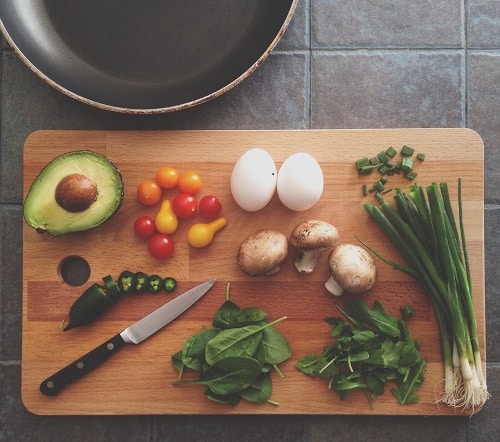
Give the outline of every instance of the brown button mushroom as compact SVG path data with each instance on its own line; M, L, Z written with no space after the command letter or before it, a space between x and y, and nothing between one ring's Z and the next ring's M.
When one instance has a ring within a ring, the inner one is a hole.
M375 263L372 257L366 250L359 246L350 244L341 244L331 251L329 258L329 264L331 276L325 283L325 288L332 294L339 297L344 291L355 295L359 295L371 289L376 279L376 268Z
M281 264L288 254L288 241L285 235L278 231L269 229L265 229L254 233L244 240L239 249L237 257L238 264L241 270L251 276L269 276L279 272Z
M312 272L316 266L324 250L331 249L336 246L339 240L339 234L336 228L332 225L326 222L317 220L310 220L301 223L295 227L290 236L290 244L300 252L295 262L295 266L299 272L308 274Z

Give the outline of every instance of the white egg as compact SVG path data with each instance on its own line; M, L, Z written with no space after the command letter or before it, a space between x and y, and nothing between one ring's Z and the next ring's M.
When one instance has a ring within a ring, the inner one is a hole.
M268 152L261 148L253 148L244 153L238 160L233 169L230 182L232 195L237 204L243 209L247 211L258 211L267 205L273 196L276 188L277 176L277 171L276 166L272 158Z
M279 170L277 184L277 191L280 201L288 208L295 211L303 211L308 209L315 205L322 196L324 185L324 179L322 170L317 160L308 153L301 152L292 155L286 159Z

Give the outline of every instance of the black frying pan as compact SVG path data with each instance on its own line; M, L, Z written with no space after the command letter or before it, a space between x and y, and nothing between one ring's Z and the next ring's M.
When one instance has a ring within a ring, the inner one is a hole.
M222 94L251 74L264 60L277 43L291 19L298 0L0 0L0 28L9 43L24 62L42 78L55 88L76 99L97 107L121 112L140 113L155 113L173 111L196 105Z

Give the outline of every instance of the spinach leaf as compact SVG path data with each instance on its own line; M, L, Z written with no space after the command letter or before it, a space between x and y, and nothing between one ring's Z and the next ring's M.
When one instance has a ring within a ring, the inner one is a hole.
M262 326L252 325L246 327L222 330L218 335L208 342L205 348L205 358L208 364L212 365L224 358L241 356L252 357L255 353L262 339Z
M205 329L188 339L184 344L182 350L172 355L172 362L179 373L179 379L174 385L187 384L204 385L206 399L235 406L243 399L253 402L266 402L278 405L269 398L272 392L272 381L269 373L272 367L283 377L277 365L290 357L291 351L287 339L272 326L278 322L287 318L285 316L268 324L266 311L257 307L241 308L229 299L229 284L225 301L216 312L212 321L213 328ZM199 379L182 381L183 370L188 368L199 372Z
M184 365L182 361L182 350L181 350L177 352L172 356L172 362L175 368L178 372L179 374L179 378L182 376Z
M228 395L237 393L249 387L256 379L260 373L260 364L255 359L246 357L227 357L215 363L201 376L199 380L179 381L174 382L174 384L189 384L204 385L217 395Z
M202 370L205 363L205 348L208 342L220 332L220 330L215 328L210 328L201 331L201 332L189 338L185 343L183 347L181 359L184 366L198 371Z
M242 326L258 324L267 319L267 312L257 307L251 307L242 309L231 301L227 300L217 311L213 319L213 326L225 330L223 329L242 327Z
M269 373L262 373L248 388L239 393L242 398L248 401L258 403L268 402L270 400L272 393L272 382L271 377Z
M241 396L237 393L229 394L225 395L221 395L213 393L209 388L206 388L205 392L205 396L209 399L215 402L223 404L228 404L234 406L236 406L241 400Z
M279 364L290 358L291 354L291 349L286 337L274 327L272 326L265 328L262 332L262 343L265 349L265 363L273 365Z
M218 309L215 314L212 322L214 327L222 329L231 328L233 324L237 321L237 319L241 313L241 308L230 300L226 300Z
M251 325L242 327L223 330L207 343L205 350L205 358L207 363L211 365L220 360L226 357L243 356L252 357L255 353L263 336L261 331L286 318L284 317L271 323L267 323L263 325Z

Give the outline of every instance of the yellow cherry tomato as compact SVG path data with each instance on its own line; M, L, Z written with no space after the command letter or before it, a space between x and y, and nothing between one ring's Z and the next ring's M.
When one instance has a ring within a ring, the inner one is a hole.
M155 225L157 230L161 233L166 234L170 234L174 233L177 229L178 225L178 219L174 212L173 213L172 206L170 200L166 199L162 202L159 212L155 215Z
M222 217L208 223L197 223L192 225L188 231L187 238L189 244L194 247L198 248L202 248L207 246L213 241L214 235L226 225L227 221L225 218Z

